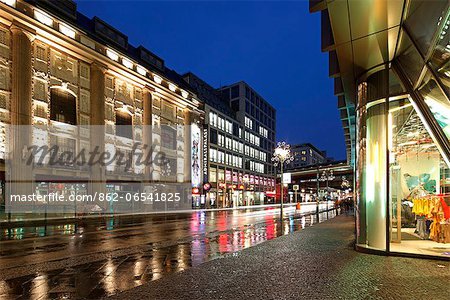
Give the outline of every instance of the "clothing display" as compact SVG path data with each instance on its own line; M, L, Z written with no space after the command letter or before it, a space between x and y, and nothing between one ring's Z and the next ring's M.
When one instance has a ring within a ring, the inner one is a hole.
M431 210L432 202L436 202L429 198L425 198L423 199L412 199L413 205L413 207L412 212L417 216L427 216L430 214Z
M427 233L426 220L424 217L420 217L417 219L416 228L417 233L421 239L427 239L429 236L428 231Z
M401 252L431 255L447 255L450 244L441 245L437 243L450 243L450 167L442 157L438 148L434 143L427 129L414 109L396 107L397 103L392 102L390 111L391 137L389 148L389 189L391 218L390 229L391 249L396 252Z
M447 204L444 198L442 196L441 199L441 203L443 210L445 220L446 219L450 219L450 206L448 205Z
M416 216L416 232L421 239L430 239L440 243L450 243L450 207L445 200L445 195L427 195L423 192L426 190L419 187L417 191L412 191L410 196L421 195L421 197L410 199L414 205L412 211ZM431 223L428 231L426 223L428 219Z

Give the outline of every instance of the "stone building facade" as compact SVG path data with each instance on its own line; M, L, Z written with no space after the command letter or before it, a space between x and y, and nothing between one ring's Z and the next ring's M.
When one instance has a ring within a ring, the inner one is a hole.
M99 151L129 153L137 142L151 146L154 152L163 151L167 156L167 165L135 166L128 168L112 164L105 166L94 166L88 169L69 164L60 168L46 168L33 164L32 179L35 183L33 190L45 192L61 189L65 192L86 193L93 191L122 190L113 183L123 181L140 183L143 179L160 182L191 182L191 124L201 124L203 118L202 105L188 86L177 73L165 67L163 60L142 46L135 47L128 43L128 37L96 17L90 19L76 11L76 3L69 1L9 1L0 1L0 159L5 160L8 153L19 156L24 144L40 145L57 144L59 151L74 151L98 147ZM23 132L7 137L6 128L11 125L31 125L27 136ZM2 193L5 189L5 164L1 165ZM68 183L64 178L77 178L77 183ZM21 170L16 176L24 176L28 170ZM144 153L150 150L144 148L136 150Z

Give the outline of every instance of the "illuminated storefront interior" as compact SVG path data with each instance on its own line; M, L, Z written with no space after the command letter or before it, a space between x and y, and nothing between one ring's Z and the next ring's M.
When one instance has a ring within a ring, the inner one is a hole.
M356 235L356 248L362 251L379 252L402 255L446 258L450 257L450 86L450 2L444 1L405 0L401 1L310 1L310 11L322 11L322 49L330 53L330 75L334 78L336 95L346 138L348 159L355 167Z

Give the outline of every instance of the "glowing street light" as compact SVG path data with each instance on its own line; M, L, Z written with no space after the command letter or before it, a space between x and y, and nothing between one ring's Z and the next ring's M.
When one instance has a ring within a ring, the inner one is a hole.
M275 167L279 166L280 164L281 172L281 178L280 182L281 186L280 209L280 216L282 220L283 218L283 167L284 163L288 163L293 162L294 158L291 154L290 149L290 145L284 142L278 142L277 146L274 151L272 158L272 162L273 162Z

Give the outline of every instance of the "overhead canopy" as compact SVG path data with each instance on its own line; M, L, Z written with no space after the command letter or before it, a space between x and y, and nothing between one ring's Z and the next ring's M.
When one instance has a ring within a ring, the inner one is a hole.
M410 80L414 88L418 88L427 71L427 62L436 61L435 48L441 44L448 57L440 55L441 60L435 68L438 84L443 83L445 92L447 82L447 100L449 90L448 85L450 77L449 66L450 46L446 45L449 35L448 29L449 1L445 0L364 0L310 0L310 12L320 11L321 15L322 37L322 51L329 51L329 75L334 78L335 88L335 94L338 98L338 106L344 130L347 148L347 159L350 163L354 163L355 145L355 109L357 94L357 83L363 80L368 71L381 67L396 60L400 57L405 67L407 75L411 75ZM418 69L409 71L412 66Z

